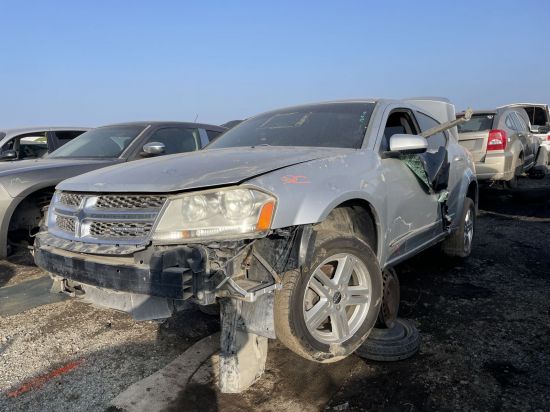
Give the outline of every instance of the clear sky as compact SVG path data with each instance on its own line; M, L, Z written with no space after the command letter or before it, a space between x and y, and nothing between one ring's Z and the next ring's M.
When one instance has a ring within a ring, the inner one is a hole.
M168 1L84 0L56 1L0 0L0 127L31 125L97 125L130 120L181 120L219 123L287 105L339 98L370 97L444 96L450 98L458 107L486 108L517 101L550 102L550 0L502 1L237 1Z

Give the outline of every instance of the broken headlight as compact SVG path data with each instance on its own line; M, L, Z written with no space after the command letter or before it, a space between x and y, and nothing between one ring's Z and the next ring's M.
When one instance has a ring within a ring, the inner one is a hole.
M263 235L270 229L276 203L276 199L271 195L258 190L246 188L231 188L191 193L169 198L153 234L153 240L160 243L194 242L200 240L238 238L245 236L255 237Z

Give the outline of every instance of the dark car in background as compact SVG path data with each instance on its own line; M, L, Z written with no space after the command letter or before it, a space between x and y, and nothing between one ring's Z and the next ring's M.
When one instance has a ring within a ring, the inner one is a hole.
M0 163L0 258L5 258L12 246L31 244L34 234L38 229L44 208L48 205L58 183L68 178L103 167L148 157L188 152L200 149L226 130L222 127L213 125L179 122L135 122L99 127L89 131L72 140L45 157L40 159Z
M25 127L27 128L8 129L0 130L0 160L5 161L10 161L39 158L55 150L90 129L86 128L62 127Z

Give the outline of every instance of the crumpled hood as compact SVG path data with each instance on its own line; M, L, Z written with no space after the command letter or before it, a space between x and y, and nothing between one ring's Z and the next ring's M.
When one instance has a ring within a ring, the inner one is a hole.
M354 149L262 146L258 147L211 149L184 154L156 157L101 169L64 181L58 186L60 190L90 192L174 192L207 187L237 184L259 175L296 164L349 152Z
M12 196L17 196L28 188L32 187L37 184L49 184L54 185L65 179L103 167L120 162L120 159L77 159L46 158L42 159L24 160L13 162L0 162L0 183L8 192Z

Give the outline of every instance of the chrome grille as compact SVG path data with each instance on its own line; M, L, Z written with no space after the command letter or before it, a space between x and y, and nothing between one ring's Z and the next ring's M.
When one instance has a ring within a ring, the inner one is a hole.
M70 206L77 207L79 206L84 196L83 194L78 193L62 192L59 198L59 203Z
M48 230L53 234L67 240L108 245L137 245L147 241L151 234L153 226L163 205L166 201L168 195L158 194L108 194L69 192L58 192L54 198L51 210L56 218Z
M96 204L96 208L115 209L136 209L161 208L167 198L164 196L152 195L100 195Z
M153 225L152 223L132 222L111 222L95 221L90 224L89 229L90 235L97 238L142 238L147 237L150 233Z
M63 216L56 216L56 223L57 227L63 231L74 235L75 231L75 219Z

